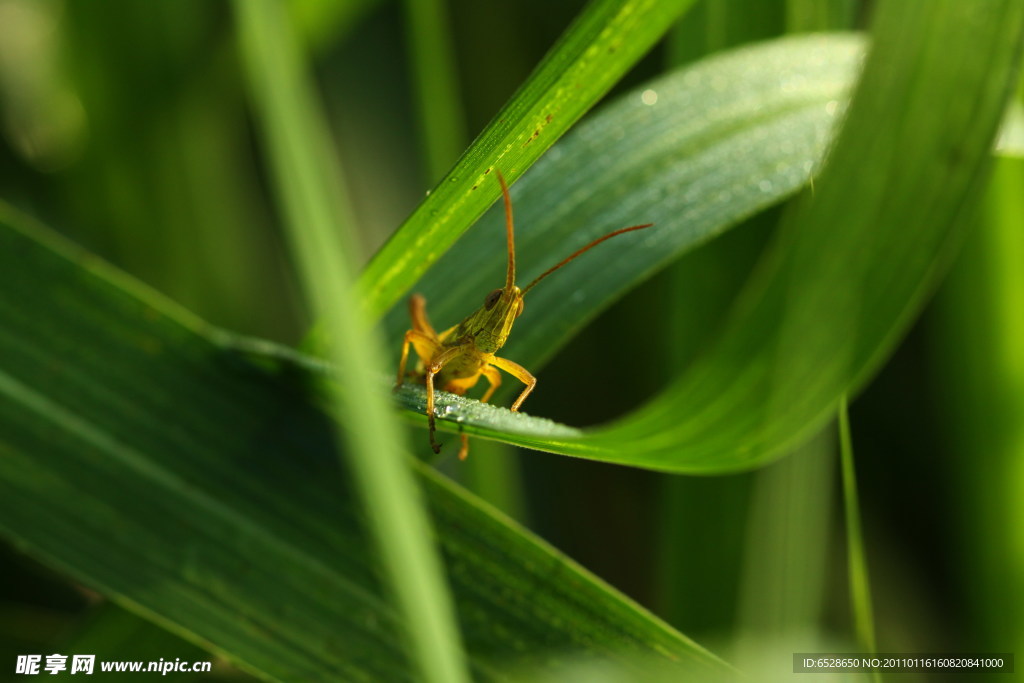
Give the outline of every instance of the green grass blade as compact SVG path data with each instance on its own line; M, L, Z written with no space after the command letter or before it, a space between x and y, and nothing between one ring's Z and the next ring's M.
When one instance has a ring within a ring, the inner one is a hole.
M366 306L372 315L381 315L405 293L415 282L501 194L488 172L496 165L512 183L590 108L649 50L694 0L595 0L582 12L525 83L463 155L460 160L371 261L360 280L366 296Z
M740 631L759 640L794 641L813 633L823 611L830 515L835 498L832 492L834 480L834 439L824 431L804 444L784 460L757 471L746 533L747 557L742 589Z
M646 407L609 426L572 438L516 434L503 437L511 442L577 456L670 471L724 472L756 466L784 451L827 421L842 395L863 385L900 337L934 287L966 229L969 208L987 169L991 144L1009 92L1019 53L1024 6L1000 2L979 8L948 2L927 13L913 13L898 3L881 5L875 33L877 42L847 122L814 195L793 213L784 234L747 288L721 335L692 368ZM652 270L651 260L668 259L686 240L670 230L651 230L641 238L621 241L611 258L597 250L571 267L586 289L538 288L503 354L529 366L531 344L538 359L561 338L560 326L574 320L573 299L590 301L582 308L593 311L633 280L623 269ZM670 159L637 180L625 171L613 182L597 184L573 175L537 189L565 200L596 193L594 209L585 202L575 205L571 220L617 225L660 219L658 206L672 202L684 208L686 193L670 174L688 165ZM439 276L438 295L460 297L464 279L454 263ZM714 174L710 170L687 185L697 206ZM714 185L705 203L731 204L736 197ZM556 322L540 324L526 317L531 310L554 311ZM728 157L711 168L723 174L742 160ZM750 168L747 181L756 188L765 177ZM530 253L568 252L546 245ZM473 432L469 415L452 415L465 419L460 427ZM616 194L620 185L635 189L633 195ZM673 226L676 231L690 227L685 219ZM607 136L590 144L607 148ZM642 137L642 128L622 128ZM626 165L623 154L613 164Z
M362 388L372 384L375 368L382 368L378 342L372 336L352 287L355 257L351 211L336 205L342 174L331 165L328 131L305 78L302 55L289 26L283 4L273 0L242 0L236 4L246 65L286 220L287 232L308 300L331 333L326 355L350 381L331 392L329 411L339 423L354 480L382 558L385 577L395 597L416 666L423 680L444 683L468 680L464 658L446 584L418 487L403 457L404 445L385 395L363 393Z
M404 0L409 65L413 76L423 152L423 166L427 182L436 182L452 165L465 147L466 129L459 93L455 57L453 53L444 0Z
M406 680L413 676L400 646L401 619L386 596L351 477L340 468L332 441L333 427L308 399L312 379L304 367L263 354L238 353L236 342L86 254L73 251L0 205L0 262L5 284L0 293L0 534L11 543L132 610L265 678L282 680ZM508 662L530 653L545 652L544 666L555 667L563 656L653 657L720 669L716 659L555 551L421 465L414 465L443 550L474 676L482 680L501 679Z
M753 473L754 485L745 534L745 548L737 624L730 656L738 668L751 674L779 669L778 652L820 652L826 644L820 629L821 618L827 604L831 521L834 496L835 450L831 430L824 430L778 462Z
M862 651L874 654L877 650L874 628L874 622L866 548L861 523L861 517L847 402L844 397L840 403L838 414L842 484L846 533L851 612L853 616L856 639ZM877 671L874 677L879 680Z

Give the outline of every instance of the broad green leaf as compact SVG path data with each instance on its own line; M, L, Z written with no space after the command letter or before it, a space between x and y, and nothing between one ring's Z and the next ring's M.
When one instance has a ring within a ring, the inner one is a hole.
M331 426L308 399L315 376L285 353L240 353L232 336L213 329L86 254L72 250L0 205L0 322L0 533L16 546L144 616L270 680L407 680L412 674L403 654L394 609L384 596L360 507L332 449ZM618 661L645 656L721 669L717 660L564 557L423 466L414 463L437 529L475 677L486 680L501 678L508 662L528 655L553 668L565 656L606 656Z
M893 2L879 11L874 50L848 121L815 192L792 213L783 234L750 283L720 337L687 372L647 406L613 424L571 439L505 434L507 442L605 461L679 472L723 472L760 465L822 426L844 393L862 386L911 322L961 238L976 188L984 179L991 144L1010 88L1020 40L1020 5L999 2L979 7L943 2L928 13L914 13ZM820 41L817 55L803 61L824 71L836 57L836 42L851 51L849 38L783 40L771 47L752 48L683 72L682 84L703 85L702 93L687 96L711 108L718 93L730 93L726 78L702 80L702 69L717 69L736 78L752 73L746 92L767 81L761 96L745 100L737 92L732 103L749 118L711 110L735 126L700 125L712 115L698 109L648 139L645 126L596 119L564 144L577 156L566 161L563 146L552 150L555 159L531 173L519 213L521 262L538 271L570 250L543 240L564 221L595 226L594 234L625 224L653 221L659 224L639 238L622 237L613 252L597 250L536 290L502 354L524 364L540 361L587 316L676 253L781 195L778 183L790 191L805 175L770 175L782 163L807 172L824 144L828 123L851 76L852 56L823 82L785 58ZM788 105L799 112L805 105L804 137L758 136L750 118L772 119L788 95L812 83L808 98ZM437 327L449 324L446 299L460 299L467 274L457 263L441 262L436 280L423 283L423 290L440 302ZM671 145L688 122L703 133L655 166L630 165L633 151ZM760 205L744 204L735 187L758 188L769 194ZM736 129L750 134L746 145L727 142ZM478 431L471 417L453 413L467 432ZM774 57L790 69L757 71L758 63L771 65ZM802 154L780 158L764 151L773 147ZM706 224L700 221L715 206L727 207ZM689 159L708 155L697 174ZM665 204L675 209L676 220L660 211ZM533 238L528 226L547 220ZM499 269L493 267L488 280L500 283ZM479 298L493 288L472 285ZM610 147L620 133L629 143ZM628 112L630 98L617 105ZM497 435L486 425L478 433ZM826 97L813 86L830 88Z
M586 7L526 81L423 202L375 256L361 277L368 312L379 316L407 291L416 281L500 195L497 187L486 174L496 165L511 181L517 178L615 84L621 76L645 54L694 0L595 0Z
M780 240L738 304L722 337L692 369L645 409L590 437L605 459L674 470L721 471L757 465L804 437L827 421L845 392L861 388L914 319L969 227L973 202L986 177L992 142L1014 81L1021 51L1024 5L1008 1L976 5L949 1L934 4L927 13L899 1L880 4L874 32L874 46L845 125L814 194L793 213ZM622 452L644 453L635 459Z
M174 663L175 659L188 663L209 661L213 658L200 648L184 641L160 627L111 603L103 603L95 607L76 623L73 630L69 629L45 651L64 653L88 653L96 656L95 668L99 669L103 661L122 661L155 662L162 659L168 663ZM203 672L173 672L161 673L161 680L176 683L211 680L210 674Z

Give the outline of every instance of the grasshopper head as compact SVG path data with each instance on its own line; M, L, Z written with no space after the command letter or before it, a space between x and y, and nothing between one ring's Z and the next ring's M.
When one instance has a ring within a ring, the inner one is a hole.
M522 313L524 305L522 294L519 287L512 285L511 289L501 288L491 291L485 298L482 306L472 315L463 322L463 333L472 336L478 349L485 353L495 353L502 347L507 339L516 318Z

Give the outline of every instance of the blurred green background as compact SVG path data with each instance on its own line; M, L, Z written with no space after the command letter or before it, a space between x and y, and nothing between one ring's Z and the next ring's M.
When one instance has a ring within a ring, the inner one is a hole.
M0 0L0 196L210 321L233 331L297 345L310 326L290 267L247 102L231 7L224 2ZM944 286L881 372L850 409L880 651L903 652L1012 651L1024 642L1024 279L1024 164L999 158L975 231ZM723 653L741 650L744 633L764 638L795 628L819 628L839 640L850 637L845 548L834 427L791 456L756 472L712 478L683 478L476 442L468 464L445 462L440 467L697 641ZM453 0L445 6L461 119L452 148L424 152L408 49L406 6L385 0L301 1L289 5L314 58L315 76L346 171L364 259L368 259L523 80L584 4L576 1L500 3ZM600 424L642 403L699 347L706 328L687 326L730 302L782 215L785 207L768 210L662 272L605 312L543 369L528 411L573 425ZM208 658L203 652L116 608L8 546L0 546L0 662L28 652L111 647L121 657ZM872 3L701 0L669 38L642 61L617 88L618 93L670 68L737 45L796 31L865 28ZM691 283L700 294L679 302L680 283ZM217 678L247 677L221 663ZM625 362L606 363L610 349Z

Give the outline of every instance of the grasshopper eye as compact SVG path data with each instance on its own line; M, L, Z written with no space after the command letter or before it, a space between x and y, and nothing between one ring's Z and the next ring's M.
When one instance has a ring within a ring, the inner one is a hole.
M500 298L503 289L495 289L489 293L485 299L484 304L486 310L491 310Z
M518 308L516 313L516 317L520 316L522 313L524 309L524 301L521 297L518 302Z

